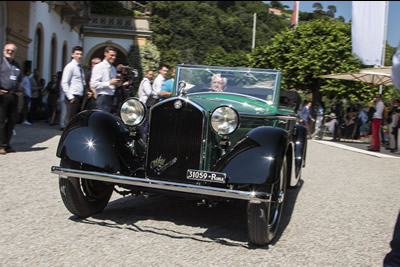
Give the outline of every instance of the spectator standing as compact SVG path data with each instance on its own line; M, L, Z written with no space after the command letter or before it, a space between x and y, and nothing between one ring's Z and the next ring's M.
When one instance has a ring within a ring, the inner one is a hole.
M3 56L0 61L0 133L0 155L3 155L17 151L10 146L10 143L14 127L17 121L17 117L18 97L22 95L21 86L22 77L20 68L18 64L14 59L17 51L17 46L14 44L6 44L3 50Z
M41 97L39 98L41 99L40 106L43 111L46 122L48 122L49 115L48 106L48 93L46 89L46 83L44 79L42 77L40 80L40 84L42 88L40 92Z
M373 115L372 126L372 144L370 148L367 150L372 151L380 151L380 128L382 124L383 115L384 109L384 105L382 100L382 96L378 93L375 98L375 111Z
M304 125L306 126L307 130L308 137L310 138L311 131L310 130L310 126L308 121L310 120L315 121L312 117L311 114L311 105L312 105L311 101L308 101L304 106L300 114L300 122Z
M82 110L86 110L95 109L96 107L96 97L97 99L96 91L95 89L91 87L90 80L92 75L92 71L95 65L99 64L102 60L99 58L93 58L91 61L91 68L87 74L86 77L86 85L87 85L84 93L84 97L82 105Z
M174 82L175 72L175 68L173 68L171 74L171 78L163 83L161 91L159 94L159 95L161 99L159 100L163 100L166 98L170 97L172 94Z
M392 153L397 152L398 150L398 130L400 122L400 99L395 99L394 101L393 99L393 104L391 109L389 112L390 122L389 126L390 138L389 148Z
M65 100L67 111L67 122L69 122L80 110L82 104L84 89L85 91L85 84L84 73L82 68L80 64L83 54L83 48L79 46L75 46L72 50L71 58L72 57L71 62L66 65L63 71L62 79L61 84L62 89L65 95Z
M65 127L67 116L67 108L65 99L65 95L63 90L60 90L60 95L58 100L58 104L60 108L60 116L59 118L60 130L63 131ZM61 84L60 85L61 87Z
M333 134L333 139L334 141L338 139L339 126L342 125L344 120L343 121L344 115L344 110L341 102L338 102L335 107L333 113L334 111L337 121L336 127Z
M153 77L153 71L151 70L147 70L145 74L145 76L142 80L139 86L138 95L140 100L146 105L147 105L147 101L148 99L152 94L153 89L152 88L151 81ZM142 140L146 141L147 139L148 121L148 117L147 115L145 120L139 128L141 135Z
M24 98L23 111L23 124L26 125L30 125L32 124L28 121L30 116L29 115L29 110L31 99L31 94L30 79L31 71L29 70L27 70L23 79L22 80L22 84L21 84L23 91L24 95L23 100Z
M169 69L167 65L161 65L158 71L159 73L155 79L153 83L153 96L157 99L159 99L159 93L161 92L162 86L166 79L166 75L167 75Z
M152 70L147 70L145 74L145 76L142 80L139 86L138 93L139 98L145 105L146 103L148 98L152 93L152 86L151 81L153 77L154 73Z
M31 115L30 121L33 122L36 120L36 116L37 108L41 106L41 92L43 88L43 87L40 82L39 74L39 70L38 69L34 69L33 75L30 79L31 93L31 100L30 117Z
M48 121L51 126L55 125L56 116L57 110L57 101L59 97L59 79L58 81L57 75L52 75L52 80L47 84L46 89L48 96L48 100L47 100L49 116Z
M318 102L317 112L316 119L316 128L320 128L322 124L324 116L325 108L325 107L323 102Z
M94 66L92 72L92 76L90 81L91 87L95 89L97 97L96 102L97 108L107 112L111 113L113 106L113 99L116 87L121 86L121 80L116 78L116 70L112 65L115 61L117 53L116 48L110 46L106 46L104 53L104 60L100 63Z

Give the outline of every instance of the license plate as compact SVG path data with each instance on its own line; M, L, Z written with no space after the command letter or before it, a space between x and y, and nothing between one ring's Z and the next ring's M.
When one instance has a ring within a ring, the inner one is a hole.
M219 183L226 183L226 174L224 173L213 172L197 170L188 169L187 172L187 179L201 181Z

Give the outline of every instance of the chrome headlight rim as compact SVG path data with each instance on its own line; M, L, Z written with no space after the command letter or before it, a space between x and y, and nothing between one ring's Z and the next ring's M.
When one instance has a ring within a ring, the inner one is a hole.
M127 99L126 99L121 106L120 111L120 117L124 124L131 127L137 127L139 126L145 121L147 113L147 108L145 104L137 98L135 97L131 97ZM127 117L130 114L126 114L124 110L128 108L129 107L135 107L139 111L139 119L137 119L132 122L129 121Z
M217 107L211 112L210 121L211 127L213 131L222 136L226 136L231 134L235 132L239 127L240 123L240 119L239 114L234 108L228 105L221 105ZM223 131L225 132L220 131L214 127L213 118L216 113L219 109L226 109L230 111L233 111L233 113L235 117L235 121L236 125L233 125L229 131Z

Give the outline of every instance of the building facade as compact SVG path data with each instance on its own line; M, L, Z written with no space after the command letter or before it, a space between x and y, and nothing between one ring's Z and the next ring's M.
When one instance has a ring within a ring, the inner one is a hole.
M84 48L83 66L87 71L90 67L90 60L94 57L102 58L105 46L112 45L118 49L117 63L126 64L128 53L132 45L143 45L151 38L150 23L150 18L145 16L140 18L96 15L90 13L89 1L1 1L0 6L0 44L2 48L7 43L15 43L18 48L16 59L24 71L28 69L38 69L41 77L47 82L57 71L62 71L65 65L70 61L71 49L78 45Z

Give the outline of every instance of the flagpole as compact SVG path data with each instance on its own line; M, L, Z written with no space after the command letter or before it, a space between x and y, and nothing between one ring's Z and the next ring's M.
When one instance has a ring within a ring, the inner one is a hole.
M297 24L298 24L299 10L299 1L294 1L294 5L292 17L291 22L291 24L290 27L292 31Z
M385 57L386 49L387 33L388 15L389 1L385 1L385 13L384 30L384 36L383 41L382 54L381 65L384 66L385 66Z
M385 1L385 10L384 27L384 36L383 40L382 51L381 66L385 66L385 58L386 50L387 32L388 17L389 1ZM379 88L379 94L382 94L383 85L380 85Z
M252 47L252 51L255 47L255 43L256 33L256 25L257 13L254 13L253 24L253 32Z

